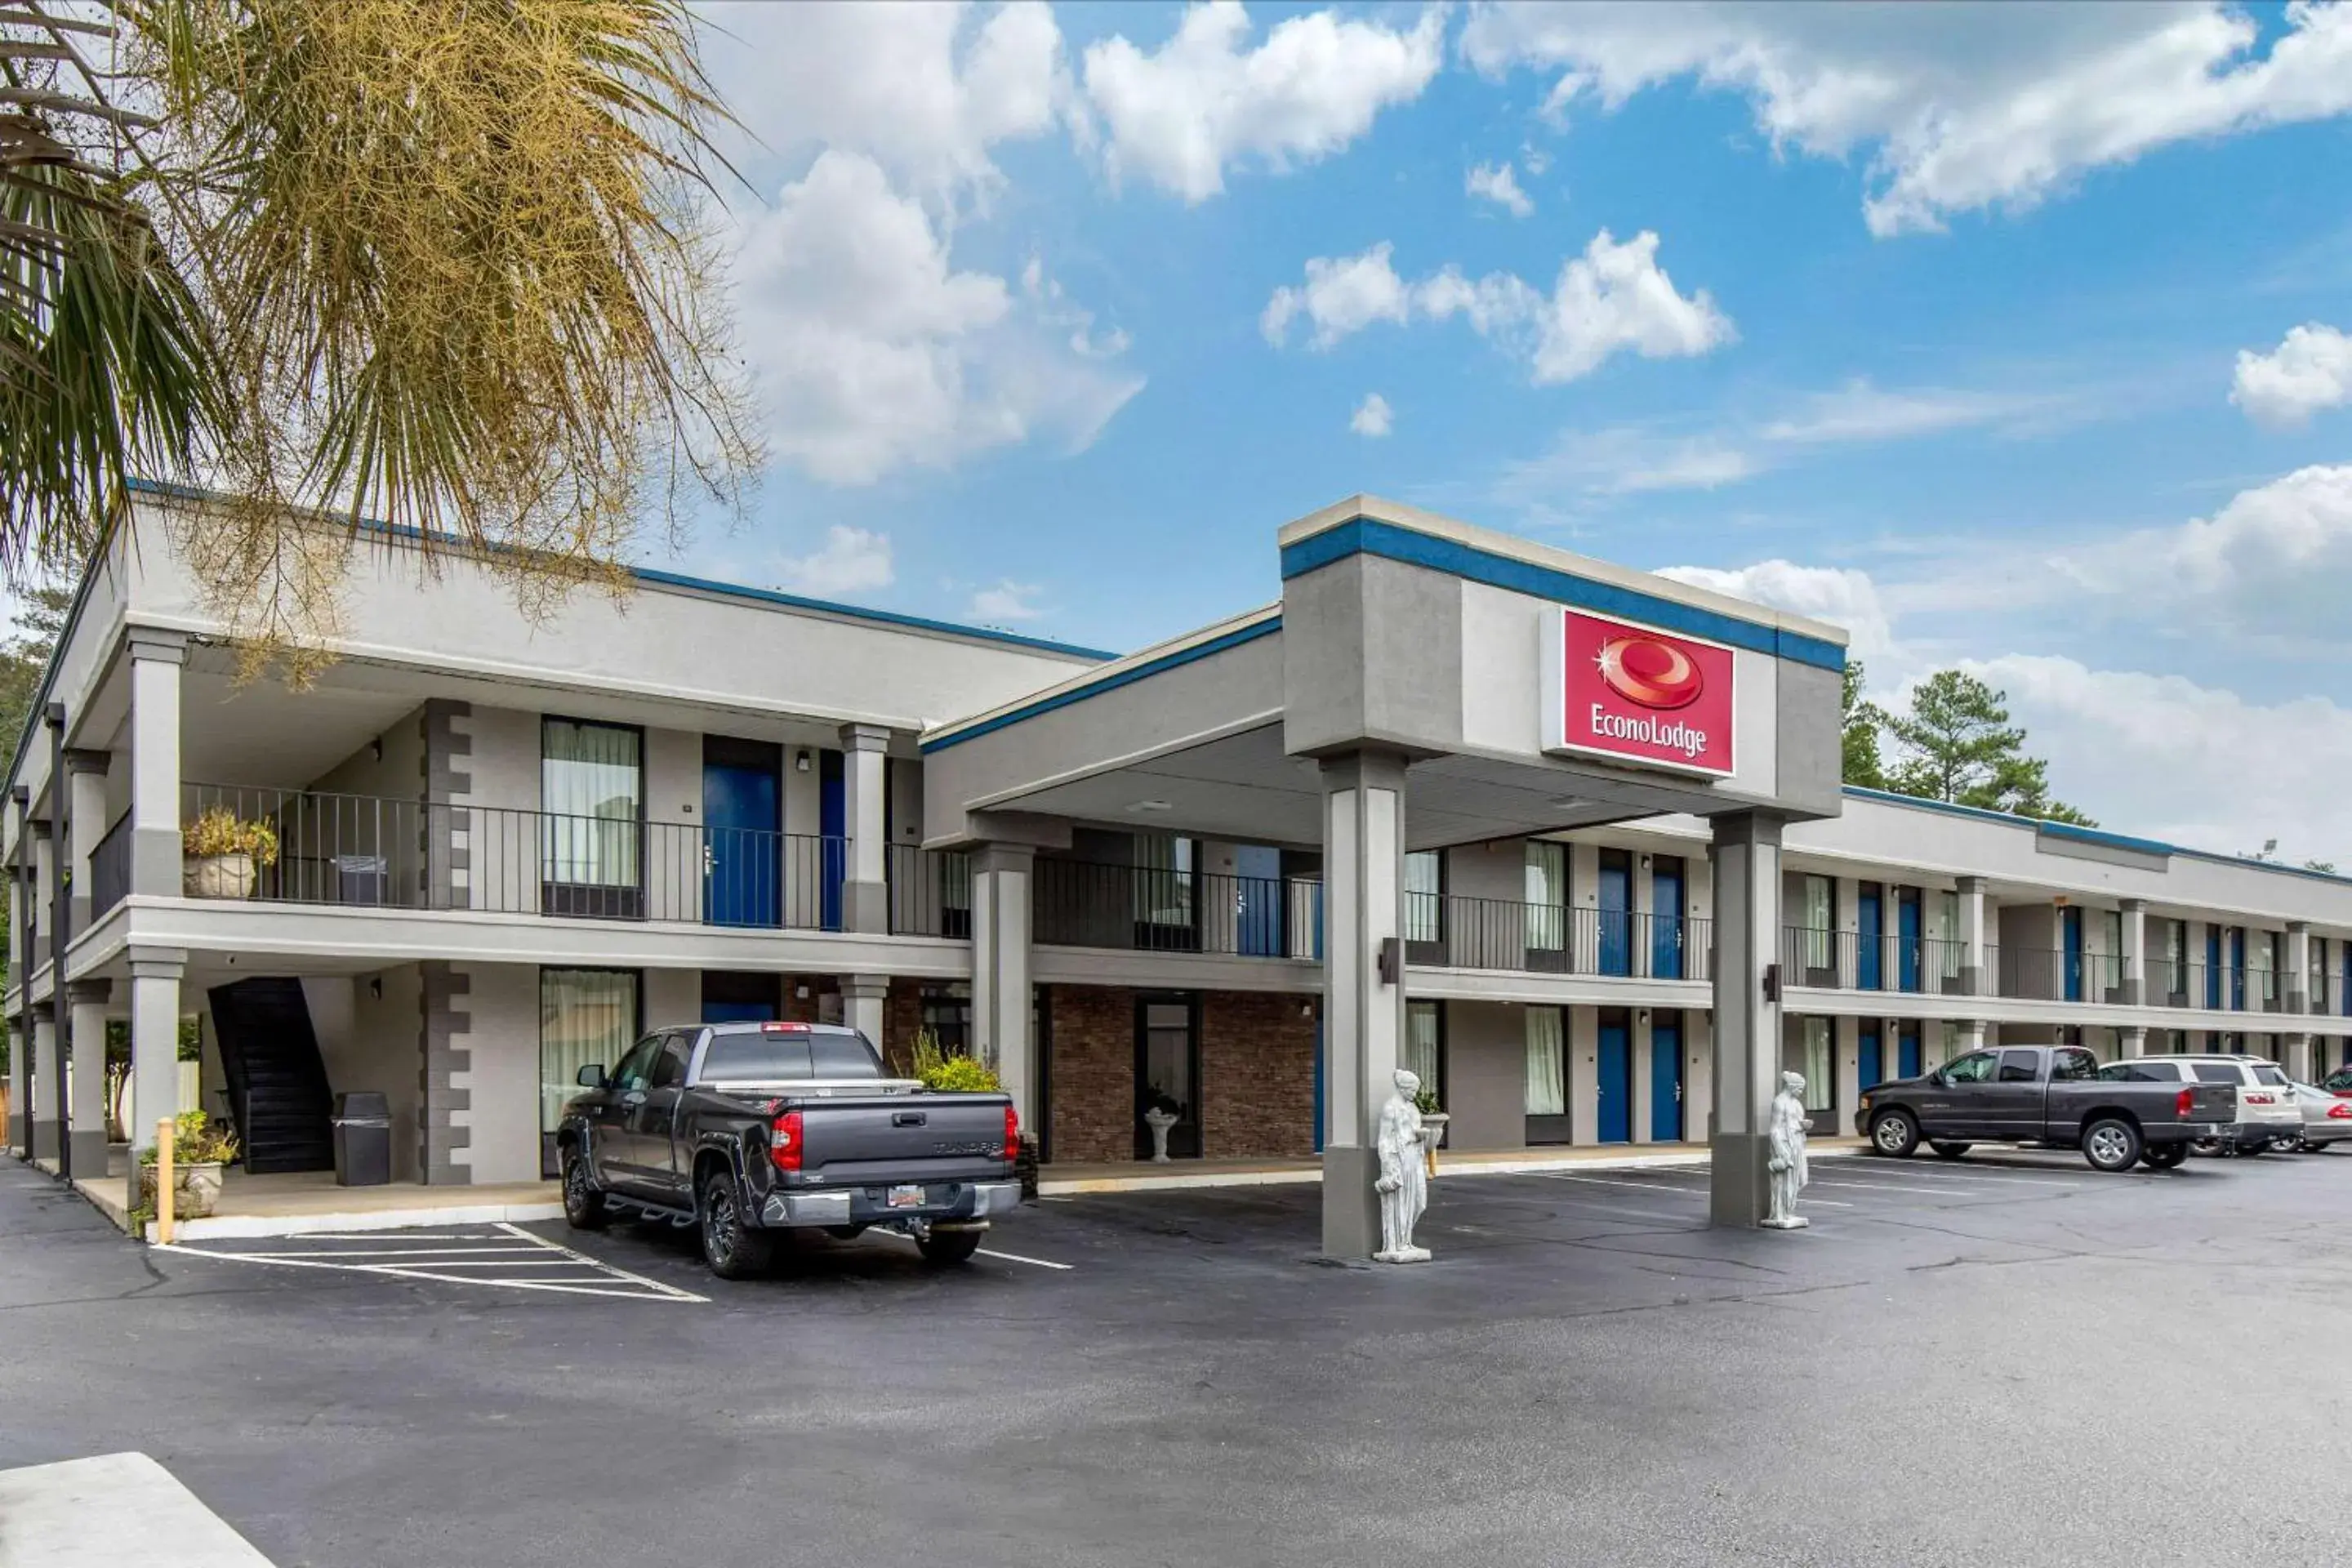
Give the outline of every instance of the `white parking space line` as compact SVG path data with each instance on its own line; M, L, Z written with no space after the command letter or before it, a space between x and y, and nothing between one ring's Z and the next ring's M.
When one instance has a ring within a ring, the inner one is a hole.
M1912 1183L1890 1183L1859 1182L1814 1177L1808 1183L1808 1190L1813 1186L1828 1186L1895 1192L1929 1195L1971 1195L1969 1189L1932 1187Z
M1670 1184L1661 1182L1640 1182L1617 1179L1583 1176L1556 1173L1538 1173L1547 1179L1568 1182L1623 1187L1661 1192L1690 1196L1705 1196L1706 1189L1695 1186ZM1812 1201L1826 1206L1853 1207L1853 1204L1823 1199Z
M975 1249L977 1255L1060 1271L1075 1271L1075 1265L1047 1260L983 1247ZM894 1231L881 1231L874 1233L889 1239L903 1240L913 1246L914 1238Z
M287 1238L267 1250L173 1244L156 1250L279 1268L307 1268L504 1289L633 1300L707 1303L709 1298L616 1267L502 1221L483 1231L404 1236L397 1232L375 1232L365 1236ZM378 1244L358 1247L333 1245L348 1238ZM380 1245L411 1240L451 1245Z
M1979 1185L2011 1184L2044 1185L2065 1188L2083 1188L2106 1185L2103 1181L2090 1179L2054 1179L2008 1174L2015 1169L2047 1170L2047 1166L2006 1167L1985 1164L1974 1166L1941 1166L1925 1170L1907 1170L1890 1163L1870 1167L1872 1173L1914 1180L1967 1180Z

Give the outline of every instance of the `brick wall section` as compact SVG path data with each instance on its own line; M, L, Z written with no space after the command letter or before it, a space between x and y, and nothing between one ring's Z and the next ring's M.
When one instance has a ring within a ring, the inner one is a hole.
M1055 1163L1065 1164L1132 1160L1134 1156L1135 1079L1135 994L1125 988L1057 985L1050 987L1052 1152Z
M1282 994L1208 993L1203 996L1202 1010L1202 1065L1204 1157L1214 1160L1310 1156L1313 1152L1315 1021L1301 1009L1311 998Z
M887 1066L894 1072L910 1073L915 1037L921 1026L921 982L896 977L891 982L885 1003L883 1039L880 1043Z
M1303 995L1208 992L1201 999L1202 1086L1204 1155L1208 1159L1302 1157L1312 1154L1315 1026L1311 1015L1302 1016ZM1056 1163L1121 1162L1135 1158L1135 992L1125 988L1057 985L1050 988L1053 1156Z

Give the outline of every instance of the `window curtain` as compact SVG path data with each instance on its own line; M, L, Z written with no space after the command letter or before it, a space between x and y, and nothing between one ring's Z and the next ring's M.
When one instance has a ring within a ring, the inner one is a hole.
M1526 846L1526 894L1527 947L1532 950L1560 952L1566 945L1568 892L1567 846L1556 842L1530 841Z
M1419 942L1433 942L1442 940L1443 865L1439 852L1408 852L1404 863L1405 894L1405 941Z
M551 969L541 971L541 1126L543 1133L556 1130L563 1105L580 1091L577 1079L581 1068L593 1063L613 1069L634 1043L638 1028L638 976L635 972Z
M1829 878L1808 875L1804 882L1806 929L1806 962L1808 969L1825 970L1832 966L1832 933L1834 921L1832 884Z
M1530 1005L1524 1009L1526 1050L1525 1114L1531 1116L1552 1116L1567 1114L1564 1066L1564 1009L1555 1005Z
M1414 1073L1424 1089L1441 1093L1440 1015L1438 1002L1408 1002L1404 1067Z
M543 721L542 807L545 814L545 881L577 886L635 887L639 881L639 843L642 795L642 737L636 730L549 718Z
M1803 1021L1805 1104L1809 1110L1829 1110L1834 1102L1834 1081L1832 1077L1832 1023L1828 1018L1808 1018Z
M1141 834L1137 837L1136 919L1145 923L1190 930L1192 924L1194 845L1191 838L1164 834Z
M1960 972L1962 952L1958 893L1947 891L1940 894L1940 910L1942 930L1941 960L1937 968L1938 979L1956 982Z

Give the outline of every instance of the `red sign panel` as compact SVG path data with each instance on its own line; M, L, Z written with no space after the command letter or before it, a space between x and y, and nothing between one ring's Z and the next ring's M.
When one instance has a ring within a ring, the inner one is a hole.
M1734 654L1725 647L1564 608L1551 612L1544 623L1544 750L1593 753L1647 765L1726 776L1734 771Z

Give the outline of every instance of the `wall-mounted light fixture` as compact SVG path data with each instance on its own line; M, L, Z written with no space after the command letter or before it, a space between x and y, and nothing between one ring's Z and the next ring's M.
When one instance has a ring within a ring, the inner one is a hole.
M383 995L383 980L379 975L371 977L369 983L369 991L372 998L380 1000Z
M803 773L811 771L812 765L811 754L807 749L802 749L795 754L795 770Z

